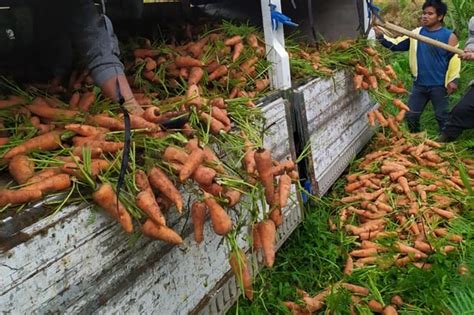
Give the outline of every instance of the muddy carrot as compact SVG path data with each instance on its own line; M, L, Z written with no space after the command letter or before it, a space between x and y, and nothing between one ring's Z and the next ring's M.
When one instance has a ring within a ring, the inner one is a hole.
M202 149L198 148L199 149L194 149L188 157L180 171L179 176L179 180L182 182L186 181L193 173L202 163L204 159L204 153Z

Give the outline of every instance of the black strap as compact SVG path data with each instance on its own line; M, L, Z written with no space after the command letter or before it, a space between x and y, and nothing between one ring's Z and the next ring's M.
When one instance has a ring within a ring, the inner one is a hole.
M125 177L127 171L129 159L129 155L131 143L131 128L130 117L128 112L124 105L125 101L123 97L120 92L120 84L117 78L117 92L119 96L119 105L124 117L125 132L124 147L122 155L122 158L120 172L116 187L117 205L117 211L118 213L119 195L122 187L124 183Z
M308 14L309 22L312 34L314 40L317 41L316 30L315 32L314 24L314 20L312 6L312 0L308 0Z

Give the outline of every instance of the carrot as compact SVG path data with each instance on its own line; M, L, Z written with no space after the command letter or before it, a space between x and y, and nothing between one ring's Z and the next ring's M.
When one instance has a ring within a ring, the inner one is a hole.
M275 200L274 199L274 190L273 181L274 177L272 171L272 160L270 151L265 149L260 149L255 152L254 157L257 171L260 179L264 187L266 200L269 205L274 205Z
M135 58L140 58L144 59L147 57L148 57L152 58L157 56L161 53L160 52L159 50L155 50L143 48L138 48L133 51L133 54Z
M172 201L176 206L179 213L181 213L183 208L183 201L181 195L177 189L165 173L160 169L154 166L150 171L148 175L151 185L160 191L164 195Z
M269 219L274 222L275 226L277 227L283 224L283 215L280 207L276 207L271 211L269 215ZM276 195L275 199L278 200L278 193L276 193Z
M237 35L235 36L234 36L225 40L224 43L227 46L233 46L237 44L242 42L242 40L241 36Z
M213 181L217 173L214 169L208 167L200 166L193 172L192 177L199 185L204 186L209 186L213 184Z
M370 300L367 305L371 311L378 313L381 313L383 310L383 305L377 301L375 300Z
M276 231L276 226L272 220L264 220L258 224L258 231L262 246L263 253L264 257L264 265L271 268L273 266L275 257L275 253Z
M431 207L430 209L437 214L442 217L447 219L451 219L455 218L455 214L450 211L441 209L436 207Z
M87 112L94 103L96 99L95 93L93 92L88 91L84 93L83 93L77 106L84 112Z
M394 106L395 106L401 110L404 110L408 112L410 111L409 107L405 104L399 99L394 99L393 102Z
M359 286L347 283L342 283L342 286L346 289L350 291L355 294L362 296L368 296L369 294L369 290L366 288Z
M287 204L290 193L291 187L291 177L286 174L284 174L280 176L279 181L279 204L281 208L285 208Z
M375 90L378 89L377 77L372 75L369 76L365 78L368 80L369 86L370 88Z
M257 252L258 251L261 249L262 249L262 245L258 228L259 224L255 224L252 228L252 244L253 250Z
M154 193L150 190L144 190L139 193L136 197L136 205L147 214L147 215L155 224L160 225L166 225L166 221L164 216L160 209L158 204L155 199Z
M417 239L414 243L414 248L415 248L425 253L429 253L433 252L434 249L433 248L429 243L426 243L422 241L417 241Z
M38 116L44 118L49 119L53 119L58 120L66 118L72 118L78 116L79 112L74 110L69 110L57 108L50 107L46 101L42 97L38 97L29 105L25 106L29 111Z
M99 206L105 210L121 224L123 228L127 233L131 233L133 230L132 220L130 215L119 200L117 204L117 197L111 185L107 183L100 185L100 186L92 195L94 202Z
M71 109L76 109L78 106L79 102L81 98L81 94L78 92L74 92L71 96L68 103L69 103Z
M246 297L250 300L254 299L253 298L252 278L251 277L249 266L245 253L238 247L237 249L230 252L229 257L229 263L239 285L242 287Z
M118 151L123 149L125 143L121 142L115 142L99 140L94 140L90 139L90 140L86 138L87 139L81 139L81 144L74 144L77 146L89 146L94 149L94 150L98 148L102 150L103 153L114 153ZM73 141L75 140L74 138Z
M218 120L228 128L231 126L231 121L228 116L226 110L218 108L219 107L211 107L211 116Z
M202 149L198 148L199 149L194 149L188 157L179 173L179 180L182 182L186 181L192 174L202 163L204 159L204 153Z
M214 196L221 197L222 194L224 190L222 186L216 183L212 183L212 184L207 186L203 185L200 185L201 189L202 189L206 192Z
M400 110L398 114L395 116L395 120L398 122L404 121L403 120L405 117L406 111L404 110Z
M231 231L232 227L232 223L231 219L224 209L219 205L212 195L211 195L204 191L204 201L207 206L209 210L211 220L213 229L217 235L226 235Z
M225 109L227 107L223 98L222 97L218 97L213 99L209 101L210 106L217 107L221 109Z
M399 295L396 295L391 298L391 303L399 307L403 306L404 303L402 299Z
M175 58L175 64L177 68L184 68L197 67L201 67L205 65L199 60L188 56L179 56Z
M398 79L397 78L397 76L391 65L386 65L384 68L385 73L394 80Z
M195 240L198 244L202 242L204 238L204 225L206 217L207 207L205 203L196 201L192 204L191 211L191 218L193 223L194 229L194 238Z
M232 56L232 60L233 62L237 61L237 60L240 56L244 48L244 45L240 42L236 44L235 44Z
M56 167L52 168L47 168L41 171L36 173L31 177L28 179L26 183L29 184L33 184L42 181L47 178L51 177L60 173L61 173L61 169L59 167Z
M404 88L400 87L399 87L393 84L391 84L387 87L387 91L392 93L399 94L404 94L409 92Z
M40 181L25 186L25 189L32 190L40 190L43 194L46 193L61 191L70 187L71 185L71 180L69 174L57 174Z
M353 82L355 90L360 90L362 88L362 84L364 77L363 75L355 75L353 78Z
M0 137L0 146L2 146L6 144L8 144L9 140L9 138L7 137Z
M38 134L41 135L47 133L51 131L55 128L55 126L51 124L42 124L40 121L39 117L35 116L33 116L30 118L30 122L37 130L38 128Z
M188 84L190 85L194 85L198 84L201 80L204 74L204 70L200 67L192 67L190 71L190 73L188 77Z
M134 129L144 129L151 132L160 130L160 127L154 123L149 121L142 117L138 115L129 113L131 128ZM122 117L122 116L123 115L119 116Z
M4 109L15 105L27 104L27 100L20 96L16 96L10 95L7 99L1 100L0 101L0 109Z
M10 190L6 189L0 190L0 206L3 207L9 204L15 205L24 204L33 201L41 199L43 195L41 190L36 189L32 190L23 188L18 190Z
M160 115L160 111L159 107L153 106L149 106L151 107L146 108L142 116L144 119L150 122L155 123L159 122L162 117Z
M224 65L220 65L213 71L212 71L208 77L208 81L212 81L222 77L228 73L228 68Z
M220 132L224 132L229 129L221 122L210 115L204 112L203 111L200 115L200 119L205 123L210 125L210 129L213 134L220 134Z
M207 38L204 38L188 46L187 51L191 53L191 55L195 58L199 58L202 54L203 49L207 42Z
M201 108L201 107L203 103L202 98L201 100L199 89L197 85L189 85L188 88L187 92L186 90L187 105L190 106L194 106L198 108L198 109Z
M147 71L151 71L155 70L157 66L157 62L153 59L149 57L146 57L145 60L145 68Z
M364 186L364 183L361 181L356 181L358 182L353 182L348 184L345 186L345 190L347 193L351 193L351 192L360 188Z
M33 161L29 159L26 155L20 154L13 157L9 163L9 171L11 175L15 180L18 184L22 184L26 183L28 179L34 175L34 168L35 166Z
M228 202L228 206L231 207L235 206L239 201L241 197L241 192L240 192L237 190L232 189L228 189L224 194L225 199L226 198Z
M151 219L147 219L141 228L143 234L153 239L159 240L175 245L179 245L183 243L183 241L179 234L178 234L173 230L164 225L158 225L153 221Z
M153 195L153 192L149 182L148 177L144 171L140 170L136 170L135 175L135 181L137 188L141 191L148 191L152 193Z
M400 242L396 242L395 245L395 247L399 252L407 254L411 254L414 255L415 258L426 258L427 256L425 253L417 249L404 244Z
M379 67L375 67L373 71L376 77L380 80L384 81L388 83L392 82L391 81L390 77L380 68Z
M19 154L26 154L35 150L47 151L56 149L60 147L61 141L60 137L61 133L60 131L51 131L51 132L32 138L14 147L7 151L3 158L6 160L8 160Z
M366 77L369 77L370 75L370 73L367 68L359 64L358 63L355 67L355 70L357 74L362 75Z
M405 194L409 195L411 192L411 190L408 184L408 180L403 176L402 176L398 178L398 182L401 186Z
M388 126L388 122L387 121L381 112L377 109L373 111L377 120L379 121L379 123L382 127L386 127Z
M88 124L97 126L116 131L123 130L124 130L124 123L118 119L113 117L109 117L108 115L104 114L100 114L98 115L88 116L86 120Z
M367 114L370 126L375 127L375 121L376 117L374 112L372 111L370 112L367 113Z
M364 90L368 90L369 88L369 84L365 81L364 80L361 84L362 89Z
M367 257L376 256L378 252L377 253L377 249L373 248L366 248L368 249L364 249L354 250L349 253L350 256L357 257Z
M353 261L352 256L349 255L346 261L346 263L344 269L344 274L351 276L353 271Z
M269 84L270 86L270 81L267 79L258 79L260 80L255 80L255 83L256 91L261 92L268 88Z
M394 307L390 305L389 305L385 307L382 312L383 315L397 315L398 313Z
M79 124L68 124L63 127L67 130L72 131L82 136L87 137L92 137L104 134L110 132L109 130L105 128Z

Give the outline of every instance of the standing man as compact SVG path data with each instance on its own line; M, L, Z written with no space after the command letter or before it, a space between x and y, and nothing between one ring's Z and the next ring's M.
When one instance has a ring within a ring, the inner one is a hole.
M450 114L449 120L447 121L445 129L442 132L439 140L443 142L450 142L456 140L464 130L474 128L474 80L470 82L470 86L465 94L453 109ZM469 61L474 61L474 17L471 17L469 24L469 38L466 43L465 52L461 57L461 59Z
M414 78L414 83L408 103L410 110L406 115L408 126L411 132L420 132L420 117L428 101L432 102L440 131L443 129L448 118L448 95L454 92L457 88L457 82L460 70L460 61L459 57L447 51L405 36L394 39L383 36L380 30L375 27L376 36L380 41L382 45L394 51L409 51L409 62L412 74ZM443 26L443 21L447 11L447 5L440 0L427 0L422 7L422 27L416 28L413 32L453 46L458 45L458 39L452 31Z

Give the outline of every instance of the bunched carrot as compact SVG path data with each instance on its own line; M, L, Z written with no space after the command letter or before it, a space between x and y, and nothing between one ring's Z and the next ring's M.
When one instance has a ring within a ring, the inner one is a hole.
M122 225L123 229L128 233L131 233L133 230L132 220L130 215L119 200L117 204L117 197L111 185L107 183L100 186L92 195L94 202L99 206L105 210Z
M260 149L255 152L254 156L257 170L261 181L264 187L266 200L269 205L274 205L275 200L274 199L274 191L273 180L274 178L272 170L272 160L270 151L265 149Z
M25 204L29 202L41 199L43 195L42 194L41 190L31 190L23 188L18 190L9 190L5 189L0 191L0 207L6 206L6 205L10 204L14 205Z
M186 181L193 173L202 163L204 159L204 153L202 149L198 148L199 149L194 149L188 157L180 171L179 176L179 180L182 182Z
M243 287L244 293L249 300L253 300L253 295L252 280L246 255L239 247L235 250L231 251L229 257L229 261L232 271L233 271L239 285Z
M29 159L26 155L20 154L13 157L9 163L9 171L12 176L18 184L22 184L26 183L28 179L32 177L35 174L34 169L35 166L33 161Z
M155 224L160 225L166 225L166 221L164 216L160 209L158 204L152 191L150 190L142 190L136 197L136 205L147 214L147 215Z
M32 138L12 148L4 155L4 159L8 160L19 154L26 154L35 150L47 151L56 149L60 147L61 141L60 137L61 133L60 131L51 131L51 132Z
M271 268L273 266L275 257L275 253L276 231L276 226L272 220L264 220L258 224L258 229L259 237L261 242L264 258L264 265Z

